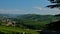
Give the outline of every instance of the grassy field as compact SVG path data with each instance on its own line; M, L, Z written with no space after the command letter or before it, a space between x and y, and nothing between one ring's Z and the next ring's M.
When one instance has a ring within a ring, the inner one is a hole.
M24 32L26 32L26 34L40 34L38 32L31 30L24 29L15 27L12 27L0 26L0 33L11 34L11 33L14 34L18 34L19 33L20 34Z

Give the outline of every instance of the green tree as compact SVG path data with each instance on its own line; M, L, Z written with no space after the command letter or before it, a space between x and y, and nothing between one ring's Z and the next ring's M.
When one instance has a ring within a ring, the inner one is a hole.
M60 19L59 21L53 22L52 22L45 27L49 30L60 31ZM53 3L53 5L49 5L46 7L55 8L59 8L60 10L60 0L48 0L52 3Z
M60 0L47 0L49 1L53 4L47 6L45 7L56 8L60 8Z

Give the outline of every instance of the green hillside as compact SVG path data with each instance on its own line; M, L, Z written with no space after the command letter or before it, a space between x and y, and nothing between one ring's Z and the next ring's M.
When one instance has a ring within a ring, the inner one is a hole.
M51 19L55 17L52 15L43 15L31 14L24 14L26 15L18 16L17 18L19 22L18 23L22 24L24 27L32 29L43 29L43 26L51 22L53 20Z
M59 16L55 15L44 15L32 14L27 14L23 15L19 15L17 17L16 15L12 17L9 17L11 16L13 15L11 15L8 17L7 18L8 15L0 15L0 32L3 33L16 33L14 32L19 33L26 32L32 34L37 34L39 33L33 30L44 30L46 28L44 28L46 24L48 24L52 22L60 20L60 16L58 15ZM13 23L14 21L15 23L16 24ZM16 16L16 17L15 18L15 16ZM9 23L10 23L10 24L9 25ZM7 25L8 25L8 26L7 27Z
M12 33L17 34L17 33L22 34L24 32L27 34L40 34L38 32L31 30L24 29L15 27L12 27L0 26L0 34L2 33L9 34L14 34Z

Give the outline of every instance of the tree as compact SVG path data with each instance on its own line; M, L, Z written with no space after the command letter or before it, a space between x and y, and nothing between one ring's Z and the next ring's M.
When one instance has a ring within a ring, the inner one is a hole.
M49 1L53 4L51 5L46 6L46 7L55 8L60 8L60 0L47 0Z
M49 24L46 26L48 30L56 31L60 31L60 19L59 21L53 22ZM46 7L55 8L59 8L60 10L60 0L48 0L52 3L53 3L53 5L49 5ZM56 15L59 16L60 16L60 15Z
M47 24L47 29L53 31L60 31L60 21L55 21L57 22L53 22L49 24Z

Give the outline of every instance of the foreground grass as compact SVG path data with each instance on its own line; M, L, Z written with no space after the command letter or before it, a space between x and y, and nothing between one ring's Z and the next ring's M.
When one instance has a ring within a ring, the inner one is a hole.
M25 32L31 34L40 34L38 32L31 30L24 29L15 27L9 27L11 26L8 27L4 26L0 26L0 32L9 33L10 34L11 32L16 33L16 32L20 33Z

